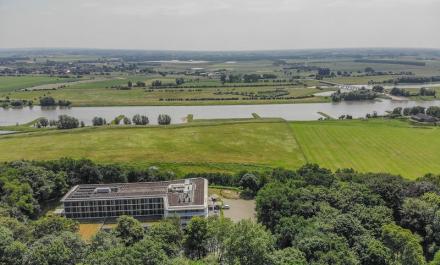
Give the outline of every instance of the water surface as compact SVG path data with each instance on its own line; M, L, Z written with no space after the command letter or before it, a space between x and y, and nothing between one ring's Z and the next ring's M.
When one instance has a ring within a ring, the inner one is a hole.
M148 115L151 124L157 124L157 116L162 113L170 115L172 119L172 123L184 123L185 119L188 114L193 114L195 119L216 119L239 118L252 118L252 113L256 113L261 117L277 117L289 120L305 121L306 120L318 120L321 116L317 112L323 112L335 118L345 114L351 115L355 118L364 117L368 113L375 111L381 114L396 107L410 107L418 105L426 107L433 106L440 106L440 101L403 101L382 100L378 101L345 101L337 103L322 103L288 104L248 105L224 105L202 106L136 106L92 107L50 108L42 108L39 106L27 107L20 109L4 109L0 108L0 126L22 124L33 120L40 117L45 117L49 119L57 119L58 115L65 114L76 117L87 124L91 124L93 117L97 116L104 117L109 122L117 116L122 114L131 117L136 114Z

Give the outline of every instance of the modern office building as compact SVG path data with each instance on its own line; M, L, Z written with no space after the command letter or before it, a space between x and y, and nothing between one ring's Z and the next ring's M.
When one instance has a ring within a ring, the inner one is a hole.
M113 218L123 215L129 215L135 217L158 219L171 216L179 216L183 224L194 216L208 216L208 180L201 178L190 179L156 182L125 183L105 184L92 184L78 185L72 188L61 200L64 208L62 214L68 218L78 219L109 218Z

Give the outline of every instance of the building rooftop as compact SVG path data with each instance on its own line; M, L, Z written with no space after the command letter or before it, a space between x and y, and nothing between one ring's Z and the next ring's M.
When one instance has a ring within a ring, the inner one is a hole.
M61 202L80 201L106 200L111 199L137 198L154 197L161 197L166 198L168 206L174 207L184 206L205 205L207 198L207 180L202 178L194 178L192 179L186 179L169 181L151 182L125 183L97 184L88 184L78 185L72 188L61 200Z

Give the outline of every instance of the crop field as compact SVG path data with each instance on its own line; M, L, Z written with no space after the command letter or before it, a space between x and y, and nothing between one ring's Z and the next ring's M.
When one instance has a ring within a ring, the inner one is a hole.
M350 168L363 172L388 172L414 179L430 172L440 174L440 127L414 127L406 122L394 120L285 122L278 120L263 120L225 121L198 122L182 125L140 128L128 127L85 128L68 131L53 130L4 136L0 136L0 161L8 161L20 159L30 159L45 160L66 157L80 158L85 157L100 162L115 162L140 166L156 165L161 168L174 170L178 173L207 171L216 172L235 172L245 169L256 170L274 167L297 168L307 162L312 162L331 169Z

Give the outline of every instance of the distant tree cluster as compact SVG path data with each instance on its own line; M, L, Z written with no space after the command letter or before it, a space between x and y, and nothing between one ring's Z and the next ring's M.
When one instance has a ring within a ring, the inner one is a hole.
M440 118L440 107L436 106L431 106L427 108L420 106L415 106L413 107L408 107L404 108L400 107L397 107L392 110L391 115L395 117L402 116L408 116L420 114L426 114L436 118Z
M383 93L384 91L384 87L379 85L375 85L374 87L373 85L372 91L379 93Z
M396 87L394 87L390 90L390 94L396 96L400 96L407 97L411 96L411 93L408 91L407 90Z
M70 106L72 103L70 101L66 100L58 100L58 103L53 97L47 96L40 98L40 105L43 106Z
M360 88L362 89L346 92L341 92L339 89L337 92L333 93L331 97L333 102L338 102L344 100L348 101L361 100L372 100L376 98L377 97L377 93L371 90L364 88Z
M171 117L169 115L165 114L160 114L158 117L158 124L161 125L169 125L171 122Z
M150 122L149 121L148 117L144 115L143 115L138 114L134 115L132 119L132 123L135 125L146 125Z
M61 115L58 117L58 121L56 123L58 129L70 129L77 128L79 127L79 123L78 119L75 118L67 115Z

